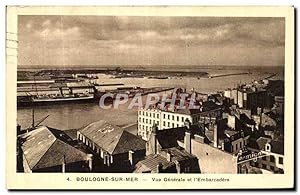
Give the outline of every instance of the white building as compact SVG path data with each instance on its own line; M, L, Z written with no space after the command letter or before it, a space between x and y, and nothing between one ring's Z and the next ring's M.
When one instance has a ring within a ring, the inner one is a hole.
M180 127L184 126L185 119L186 120L188 120L193 124L197 123L200 119L202 117L207 117L208 115L215 118L221 115L221 111L220 108L209 110L208 111L200 109L189 109L167 110L163 110L156 108L151 108L147 109L140 109L138 112L138 135L142 137L146 142L149 138L150 134L151 134L153 125L156 124L159 130Z

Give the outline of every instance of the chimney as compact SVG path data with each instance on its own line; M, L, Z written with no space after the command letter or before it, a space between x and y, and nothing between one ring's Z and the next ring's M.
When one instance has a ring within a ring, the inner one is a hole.
M135 164L134 163L134 151L130 150L128 154L129 154L129 157L128 157L131 165Z
M161 173L162 171L162 167L163 167L162 163L159 163L156 168L156 173Z
M66 164L65 155L63 155L63 159L62 168L62 173L65 173L65 168Z
M157 129L157 124L154 124L152 128L152 130L149 141L148 141L146 146L147 148L147 154L145 155L156 154L157 152L157 142L156 138L157 140L156 134L157 136L158 127Z
M176 167L177 173L181 173L180 163L176 160L174 163L175 163Z
M185 133L184 142L184 146L185 150L189 153L191 153L191 135L189 131L186 131Z
M217 149L218 145L218 134L217 125L214 125L213 127L214 137L213 141L214 143L214 147L216 147Z
M89 170L92 171L92 159L93 155L91 154L87 154L87 158L89 167Z
M171 162L171 160L172 156L170 152L167 152L167 161L170 162Z
M223 140L221 147L222 151L226 150L225 149L225 144Z

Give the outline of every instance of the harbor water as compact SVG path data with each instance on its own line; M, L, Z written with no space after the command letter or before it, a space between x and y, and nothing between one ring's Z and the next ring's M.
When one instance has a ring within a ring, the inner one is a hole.
M80 103L78 104L65 104L35 107L35 119L36 121L48 115L50 115L42 124L51 127L63 130L80 128L98 120L105 120L114 124L121 126L132 124L137 122L137 109L128 110L128 103L119 107L119 109L108 109L106 110L99 107L98 103ZM207 93L211 93L224 90L230 88L236 87L237 84L246 83L256 80L262 79L274 73L279 73L271 79L283 79L283 73L281 69L277 70L274 69L273 72L260 70L251 72L251 74L236 75L224 77L208 78L170 77L166 79L130 78L114 78L110 75L98 74L98 79L95 81L100 84L113 83L122 83L126 86L153 87L180 87L188 89L186 90L194 89L198 92ZM17 111L17 121L22 127L22 129L30 126L32 121L32 108L19 108ZM229 70L225 71L219 70L215 70L208 73L212 75L215 75L234 72Z

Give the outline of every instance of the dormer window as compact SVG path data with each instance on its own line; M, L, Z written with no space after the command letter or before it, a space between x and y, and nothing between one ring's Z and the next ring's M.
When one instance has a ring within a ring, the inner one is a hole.
M267 152L271 152L271 146L268 142L265 147L265 149Z

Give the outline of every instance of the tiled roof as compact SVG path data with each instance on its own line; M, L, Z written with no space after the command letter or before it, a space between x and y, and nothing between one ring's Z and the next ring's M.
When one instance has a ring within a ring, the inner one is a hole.
M180 161L192 160L196 160L197 158L193 155L187 152L182 148L176 147L172 147L174 148L169 148L165 150L160 154L152 154L148 156L143 160L139 161L136 166L136 168L134 172L138 173L145 172L157 172L157 169L156 171L158 165L161 164L162 166L161 168L164 170L171 170L176 171L175 165L175 161L182 162ZM167 152L171 154L171 161L168 161L166 157L165 156Z
M79 150L57 138L52 133L47 127L42 126L24 135L23 137L25 141L22 145L22 149L24 153L25 158L31 170L61 165L65 155L65 162L70 163L79 161L83 161L87 159L87 154Z
M136 166L135 173L148 172L152 171L154 172L158 172L156 171L157 165L162 164L164 166L168 166L172 163L170 162L168 162L167 159L159 154L152 154L148 156L143 160L138 162Z
M79 130L80 133L110 154L116 154L120 153L127 152L130 150L134 150L133 151L145 149L145 142L140 138L136 136L117 126L111 124L103 120L102 120L95 122Z

